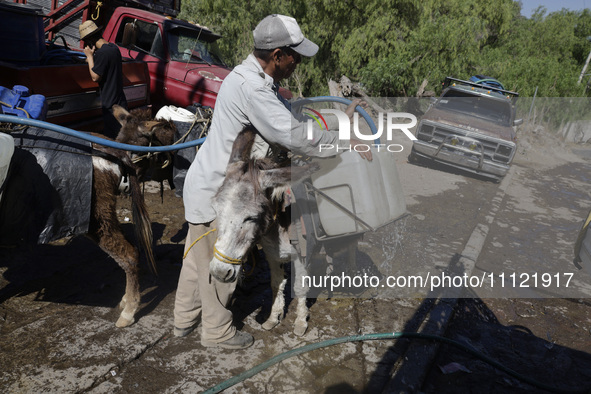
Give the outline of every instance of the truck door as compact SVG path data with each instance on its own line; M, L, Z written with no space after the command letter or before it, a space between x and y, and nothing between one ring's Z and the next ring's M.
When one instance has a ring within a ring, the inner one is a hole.
M123 57L128 57L137 60L147 62L150 75L150 88L151 102L156 105L161 105L164 97L165 81L165 77L167 73L168 61L162 37L162 26L154 21L148 21L133 17L125 17L119 27L116 38L116 43L120 48Z

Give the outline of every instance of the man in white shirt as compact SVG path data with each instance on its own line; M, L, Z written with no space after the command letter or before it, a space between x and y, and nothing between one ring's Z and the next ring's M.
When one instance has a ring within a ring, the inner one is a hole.
M310 57L316 54L318 46L304 37L295 19L290 17L274 14L262 19L253 32L255 51L226 77L219 92L208 137L188 170L183 191L186 220L190 223L184 249L190 249L183 262L176 295L174 314L174 336L186 337L197 325L201 313L202 329L201 344L206 347L217 346L230 349L239 349L249 347L255 341L249 333L238 331L232 323L232 313L228 307L237 282L222 283L209 275L209 264L213 256L214 234L207 235L190 248L194 240L216 227L216 214L211 205L212 199L223 182L233 143L238 134L247 125L255 126L259 134L253 150L265 152L269 146L278 147L309 156L328 156L336 153L319 149L320 144L336 144L338 137L337 133L315 128L312 139L308 139L307 123L294 118L290 105L278 92L278 83L292 74L303 56ZM346 109L350 116L354 110L355 104ZM350 140L353 147L361 141ZM371 153L364 154L371 161Z

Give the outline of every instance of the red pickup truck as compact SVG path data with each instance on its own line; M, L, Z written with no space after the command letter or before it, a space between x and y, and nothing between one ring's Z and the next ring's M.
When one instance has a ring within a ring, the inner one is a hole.
M230 71L218 54L216 42L221 36L202 26L174 18L180 10L180 0L106 0L99 2L84 0L69 0L59 3L54 0L28 0L29 14L32 8L43 19L40 25L25 27L22 23L4 23L14 19L4 13L12 4L0 1L0 41L12 43L16 52L26 48L29 56L23 61L15 60L12 54L8 55L6 50L0 51L0 85L9 88L16 84L27 86L32 93L46 95L48 103L47 121L62 124L70 124L100 113L100 100L96 83L92 82L85 66L78 35L78 27L84 20L93 19L98 26L104 27L103 38L118 45L124 59L124 76L125 92L131 107L147 103L148 99L155 108L169 104L182 107L197 103L213 107L222 81ZM48 57L50 44L53 49L57 48L65 51L69 58L77 58L74 64L56 63L55 56ZM14 36L29 34L41 25L42 42L40 46L34 32L31 40L14 43ZM281 91L288 98L292 97L288 91ZM48 58L52 58L51 65L43 62ZM13 0L18 3L27 0Z
M105 29L103 36L107 41L117 44L120 48L122 56L146 62L150 73L150 88L152 103L156 106L171 104L182 107L197 103L213 107L222 81L230 71L219 55L215 43L221 36L203 27L184 21L142 10L126 7L120 7L115 9Z
M103 38L119 46L123 57L146 62L150 73L150 91L152 103L155 107L170 104L180 107L186 107L195 103L214 107L218 92L223 80L231 70L224 62L219 53L216 42L222 37L203 26L174 18L169 15L136 8L138 4L144 5L152 3L146 1L126 1L134 4L134 8L128 7L118 7L113 9L105 28ZM291 92L281 88L281 94L289 100L292 96ZM172 13L172 5L180 7L180 1L173 1L167 10Z
M11 89L16 85L26 86L31 94L39 94L45 96L47 105L47 113L45 119L50 122L90 130L98 129L99 125L93 120L101 117L101 102L97 84L91 80L83 52L70 50L64 39L61 46L54 43L46 43L43 11L37 6L10 3L0 0L0 41L2 45L0 52L0 87ZM149 105L149 88L150 79L147 64L136 61L125 61L123 65L124 89L130 108ZM80 125L89 121L91 125Z

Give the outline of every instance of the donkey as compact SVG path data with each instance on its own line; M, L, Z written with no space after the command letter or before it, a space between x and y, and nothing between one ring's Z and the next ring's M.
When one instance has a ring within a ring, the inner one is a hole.
M93 202L91 220L87 236L116 261L126 274L126 289L119 305L122 311L116 325L118 327L126 327L134 323L140 302L139 277L139 252L124 236L116 215L116 200L119 193L129 191L132 199L132 213L136 237L148 260L151 273L158 274L152 248L153 238L149 216L140 188L140 181L155 163L162 163L161 157L169 157L165 154L154 154L141 157L133 154L134 163L126 152L93 143L93 150L107 154L108 157L93 155ZM142 146L154 145L159 146L172 145L176 128L172 122L163 120L159 121L152 120L150 110L137 109L129 112L116 104L113 108L114 115L122 126L116 140L118 142ZM129 185L124 184L127 176ZM115 158L119 160L111 160L107 157Z
M247 127L239 134L234 143L225 178L213 201L213 206L217 214L218 226L217 231L218 237L214 247L214 256L210 263L210 273L221 282L231 282L238 278L241 267L240 262L244 260L248 252L256 243L260 243L270 266L273 303L269 318L263 323L262 328L269 330L276 326L282 318L285 304L284 291L286 280L282 265L288 262L292 256L297 259L290 243L289 231L291 223L291 218L287 195L291 182L304 178L314 170L313 166L291 167L289 163L279 164L269 159L255 160L250 158L251 150L256 134L255 128ZM303 335L307 329L308 310L305 294L298 294L297 314L294 331L298 335ZM299 264L295 267L298 272L303 267Z
M140 302L139 271L139 252L124 235L119 222L116 211L117 196L123 193L130 194L132 201L132 213L136 237L148 260L150 269L156 274L156 268L152 248L153 238L150 219L140 187L139 177L145 169L139 171L127 152L97 144L92 144L92 180L90 202L90 217L85 235L92 240L104 251L116 261L126 274L126 288L119 305L122 310L116 323L116 327L126 327L134 323ZM144 145L169 145L174 137L175 127L170 121L155 122L151 120L150 113L145 111L134 111L130 113L117 105L113 112L123 126L119 136L121 141ZM63 177L77 177L72 168L77 167L75 163L64 170ZM18 173L25 168L17 167L13 175L15 180L26 177L26 173ZM50 178L42 173L37 176L37 182L53 182L42 178ZM11 193L11 177L10 173L5 193ZM69 235L78 235L84 230L80 229ZM67 217L75 212L65 212ZM38 208L30 205L29 209ZM45 242L53 240L48 238ZM82 166L82 158L79 165Z
M116 138L117 142L134 145L143 146L154 146L171 145L174 143L174 139L176 128L172 120L152 120L151 109L135 109L130 113L118 105L114 105L113 110L113 114L122 126ZM132 160L137 168L137 174L141 182L149 173L151 180L162 180L167 179L170 186L173 187L172 178L172 168L173 152L162 152L142 154L138 154L131 152Z

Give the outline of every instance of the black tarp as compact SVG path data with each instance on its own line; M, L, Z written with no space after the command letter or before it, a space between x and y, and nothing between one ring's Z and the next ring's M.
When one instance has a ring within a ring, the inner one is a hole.
M0 205L0 245L13 245L25 243L47 243L64 237L87 233L89 224L91 203L92 171L91 143L49 130L32 127L27 127L21 130L10 132L15 141L15 151L11 161L4 191Z
M198 147L183 149L176 151L174 155L173 179L176 197L182 197L183 190L186 174L197 153ZM181 122L172 120L175 123L176 129L174 141L187 142L196 140L207 135L208 130L203 131L204 127L209 127L209 122L197 122L194 126L192 122ZM211 107L196 104L186 108L196 115L198 119L210 119L213 113ZM189 130L191 130L189 134L186 135Z

